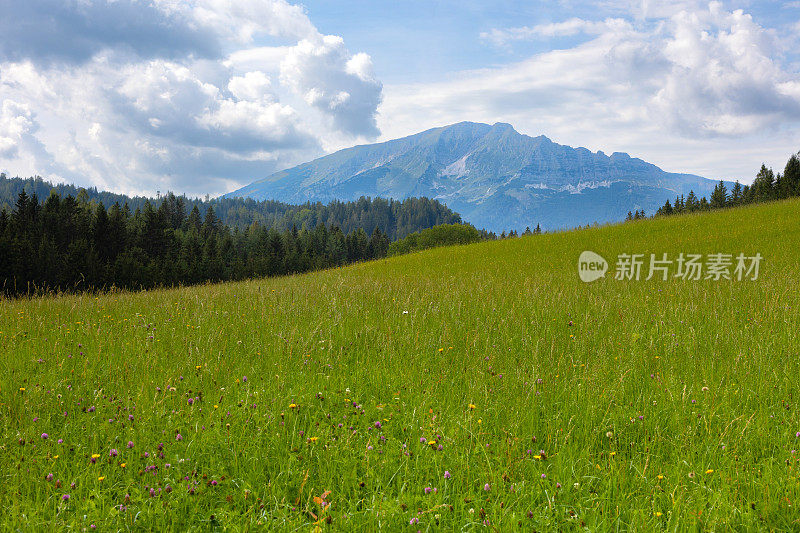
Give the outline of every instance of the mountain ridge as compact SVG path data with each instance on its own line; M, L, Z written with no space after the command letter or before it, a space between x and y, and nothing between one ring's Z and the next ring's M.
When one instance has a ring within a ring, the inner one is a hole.
M693 190L699 196L710 194L717 182L693 174L671 173L625 152L606 153L557 143L543 135L533 137L517 132L512 125L500 122L491 125L465 121L378 143L353 146L273 174L226 195L295 202L355 199L363 195L401 199L413 196L427 196L442 201L472 224L494 231L521 229L539 224L546 230L622 220L628 211L642 209L651 214L666 201Z

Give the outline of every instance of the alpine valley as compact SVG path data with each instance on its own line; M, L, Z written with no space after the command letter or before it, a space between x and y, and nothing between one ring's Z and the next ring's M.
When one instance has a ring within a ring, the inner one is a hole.
M351 147L276 173L231 193L226 197L248 197L294 203L355 199L364 196L400 199L423 196L438 199L460 214L466 222L491 231L523 230L538 224L545 230L563 229L587 224L621 221L628 212L643 209L649 216L668 200L693 191L699 197L709 195L718 182L695 175L672 173L625 153L607 154L558 144L543 136L533 137L519 133L510 124L462 122L381 143Z

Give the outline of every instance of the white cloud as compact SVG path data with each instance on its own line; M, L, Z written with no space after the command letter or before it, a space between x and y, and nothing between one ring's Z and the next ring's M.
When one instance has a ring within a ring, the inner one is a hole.
M15 157L23 136L30 134L35 128L35 123L29 106L10 100L4 100L0 109L0 157L4 157L8 158Z
M618 24L628 24L620 19L610 19L606 21L591 21L578 18L572 18L562 22L551 23L502 29L495 28L488 32L481 32L480 37L498 46L505 46L514 41L532 40L575 35L580 33L593 34L601 33L611 25Z
M70 32L86 31L74 37L83 44L53 56L52 43L30 39L16 56L1 53L14 48L0 32L0 156L0 170L13 175L43 174L133 193L172 189L193 194L222 193L287 166L321 154L323 145L373 139L377 134L375 116L382 85L372 77L370 56L350 53L341 37L321 35L301 7L280 0L151 0L89 0L85 10L70 2L50 14L44 0L35 0L19 12L30 25L55 16L59 35L70 43ZM98 26L112 23L123 15L134 19L134 25L149 35L157 35L165 27L174 30L172 49L165 51L134 36L113 36ZM205 39L214 46L204 49L198 42ZM264 46L264 38L276 45Z
M378 134L375 118L375 111L381 99L382 85L372 75L371 61L366 54L351 56L347 51L341 38L336 36L326 36L318 40L301 40L284 58L280 67L280 78L282 82L293 88L296 93L302 94L306 102L332 118L334 125L337 129L359 135L374 136Z

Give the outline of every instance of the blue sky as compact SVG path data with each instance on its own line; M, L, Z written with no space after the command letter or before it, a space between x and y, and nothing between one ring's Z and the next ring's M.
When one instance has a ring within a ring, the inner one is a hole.
M790 154L800 149L800 2L642 1L529 1L307 0L301 4L283 0L0 0L0 139L0 170L12 175L34 175L130 193L171 190L199 195L224 193L278 170L353 144L384 140L463 120L512 123L520 133L548 136L557 142L607 152L624 151L670 170L748 182L762 162L780 169Z

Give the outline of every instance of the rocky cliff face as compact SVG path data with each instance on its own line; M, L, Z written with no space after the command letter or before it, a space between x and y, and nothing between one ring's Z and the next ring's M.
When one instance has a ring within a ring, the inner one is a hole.
M227 195L278 200L293 203L309 201L351 200L363 195L401 199L413 196L426 196L441 200L473 225L496 231L534 227L538 222L545 230L622 220L629 211L643 209L650 215L667 200L694 190L698 196L708 195L717 182L693 175L669 173L651 164L623 153L606 154L558 144L543 136L532 137L518 133L510 124L487 124L463 122L383 143L352 147L272 175Z

